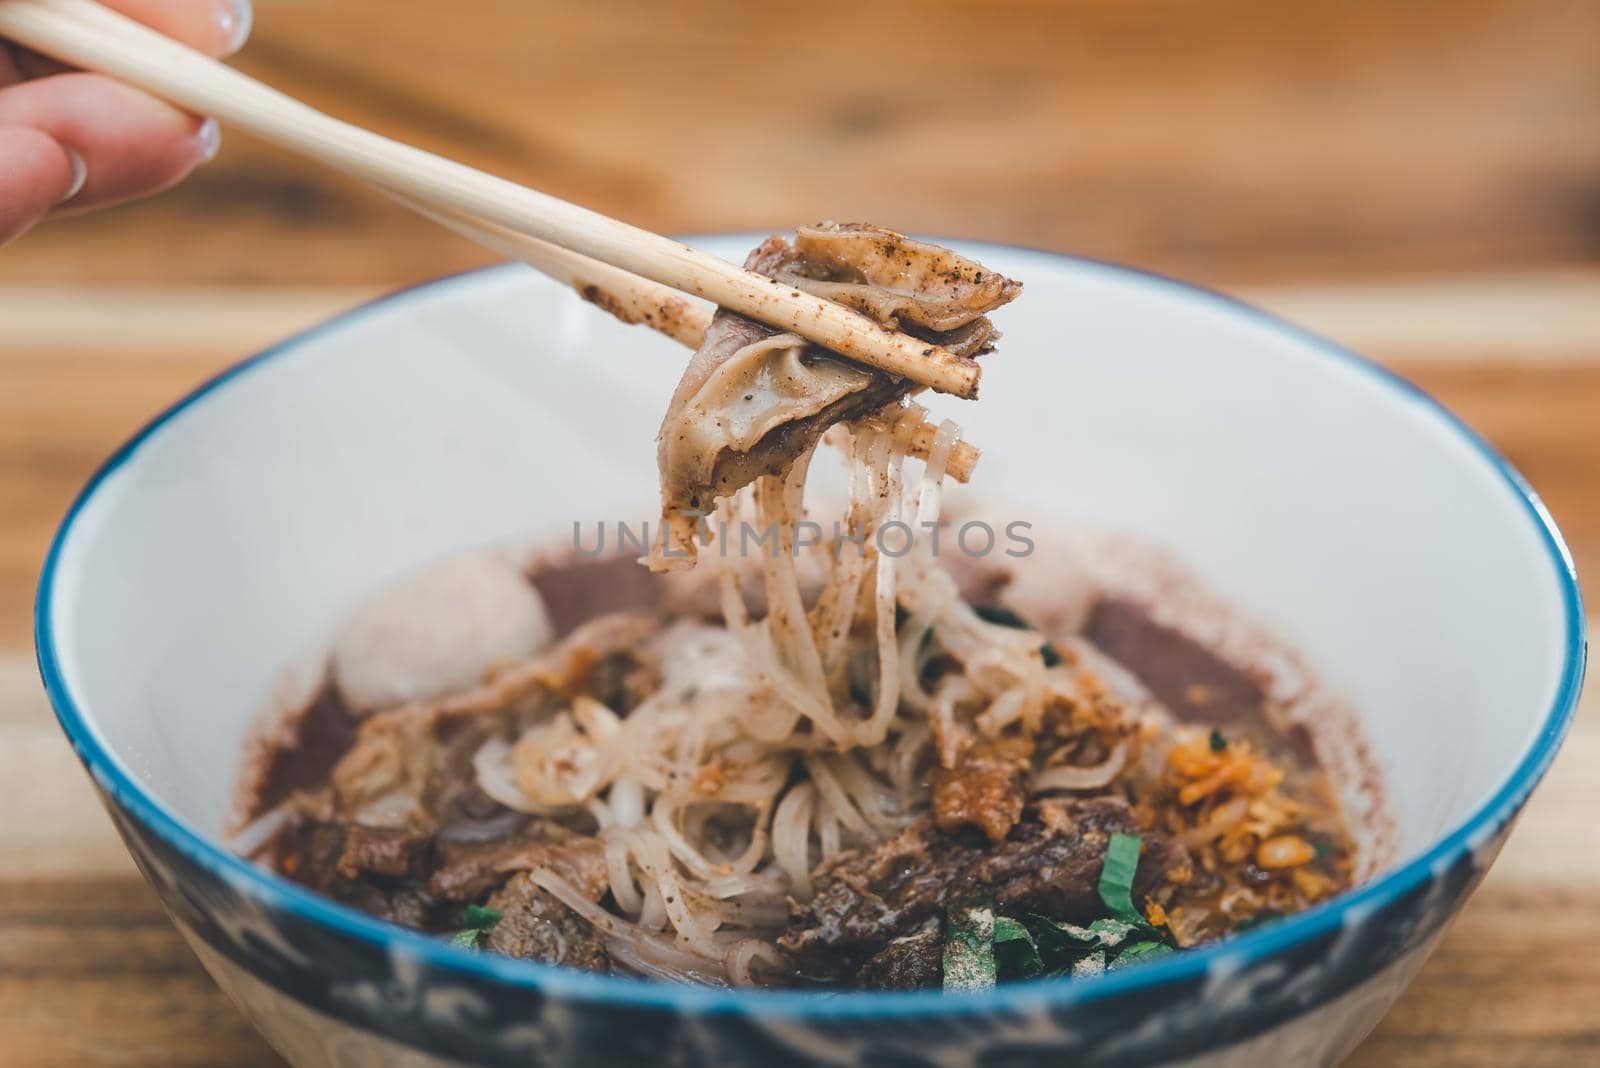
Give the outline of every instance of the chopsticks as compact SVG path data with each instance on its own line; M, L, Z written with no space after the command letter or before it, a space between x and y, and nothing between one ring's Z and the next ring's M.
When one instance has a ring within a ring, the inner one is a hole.
M980 373L976 363L923 340L889 330L843 306L791 288L667 238L328 116L91 0L0 0L0 34L56 59L119 78L196 113L206 114L392 193L410 205L478 221L555 245L619 270L732 309L890 375L959 397L975 397Z
M462 235L508 257L526 262L546 275L571 287L585 300L628 324L644 324L692 349L698 348L713 317L712 307L692 302L668 287L532 237L410 202L407 206ZM958 439L950 448L944 473L962 483L968 483L982 451L970 442ZM924 460L929 457L938 427L925 422L912 430L907 452Z

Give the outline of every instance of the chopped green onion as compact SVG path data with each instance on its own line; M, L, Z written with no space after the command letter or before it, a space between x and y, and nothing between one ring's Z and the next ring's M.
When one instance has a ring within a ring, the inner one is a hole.
M1114 918L1142 927L1149 926L1144 916L1135 906L1132 899L1132 889L1137 869L1141 847L1140 836L1117 833L1110 837L1098 886L1099 896Z
M1071 964L1070 975L1074 978L1089 978L1101 975L1106 971L1105 950L1096 950Z
M992 989L997 979L997 967L994 949L996 922L991 899L984 898L951 907L947 912L948 930L943 953L943 989L947 992L968 992Z
M1117 919L1108 918L1097 920L1086 926L1080 926L1035 914L1034 919L1039 928L1042 939L1068 950L1077 950L1087 946L1113 948L1121 944L1136 930L1142 930L1141 926ZM1071 946L1059 946L1064 939Z
M1154 959L1174 952L1173 947L1157 941L1142 941L1129 946L1121 951L1108 965L1108 970L1116 971L1131 965Z
M463 928L449 936L448 943L459 948L474 950L479 948L483 938L502 917L502 913L496 910L476 905L469 905L465 911Z
M1063 658L1053 645L1047 642L1040 647L1040 651L1043 662L1047 668L1057 666L1063 662Z
M1228 741L1219 728L1213 728L1209 737L1209 745L1212 752L1220 752L1225 751L1228 747Z
M995 917L993 938L997 963L997 970L1027 978L1037 977L1046 969L1032 935L1023 924L1014 919L1006 917Z

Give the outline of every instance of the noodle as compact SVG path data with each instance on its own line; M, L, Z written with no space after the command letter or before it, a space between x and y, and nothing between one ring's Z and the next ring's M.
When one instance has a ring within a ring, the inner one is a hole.
M1118 743L1107 758L1101 764L1090 767L1050 767L1034 776L1034 789L1039 792L1055 790L1091 790L1103 788L1112 782L1121 772L1126 765L1128 745L1125 739Z

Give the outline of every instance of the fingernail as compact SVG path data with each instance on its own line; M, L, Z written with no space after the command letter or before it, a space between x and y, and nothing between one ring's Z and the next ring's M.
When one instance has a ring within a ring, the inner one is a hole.
M253 25L253 9L252 0L225 0L224 8L218 15L219 24L227 43L225 55L237 52L247 41Z
M196 133L195 138L201 153L201 163L210 162L216 155L220 146L220 128L218 122L213 118L207 118Z
M86 182L87 176L86 164L80 154L63 144L62 148L68 158L71 174L71 180L68 189L58 201L58 205L67 203L81 192Z

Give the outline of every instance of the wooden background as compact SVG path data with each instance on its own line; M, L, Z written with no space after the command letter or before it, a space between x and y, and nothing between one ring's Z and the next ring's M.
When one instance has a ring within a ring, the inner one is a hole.
M256 35L240 65L333 111L650 227L677 232L786 225L820 218L869 219L909 230L1019 242L1130 262L1236 292L1389 362L1441 397L1502 448L1540 490L1569 538L1595 605L1600 564L1600 2L1572 0L1046 2L636 5L624 2L259 0ZM47 537L92 466L155 411L228 362L319 317L389 288L487 261L488 256L344 182L241 137L226 137L221 157L178 193L94 217L59 221L0 252L0 783L0 1065L203 1066L278 1063L201 973L133 872L51 720L31 666L29 607ZM1557 764L1496 869L1419 980L1350 1063L1376 1066L1561 1066L1600 1062L1600 711L1591 695Z

